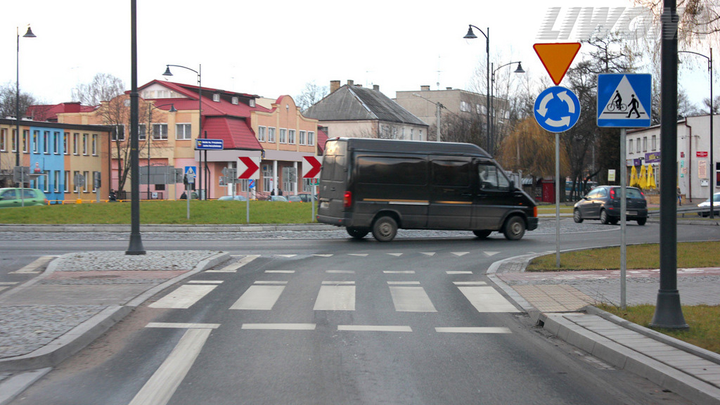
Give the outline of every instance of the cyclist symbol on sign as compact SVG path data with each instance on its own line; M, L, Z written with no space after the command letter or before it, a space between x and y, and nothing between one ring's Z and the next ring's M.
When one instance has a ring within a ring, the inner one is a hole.
M627 105L622 103L622 97L619 92L620 91L616 90L615 95L612 100L607 106L607 110L609 111L613 111L617 109L619 111L624 111L627 109Z

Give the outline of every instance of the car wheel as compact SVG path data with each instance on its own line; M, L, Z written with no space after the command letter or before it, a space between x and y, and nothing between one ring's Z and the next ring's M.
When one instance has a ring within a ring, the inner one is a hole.
M642 226L646 224L647 218L642 218L637 220L638 225Z
M602 209L600 213L600 222L603 224L608 224L609 222L609 218L607 214L606 210Z
M520 240L524 236L525 230L525 222L521 217L517 216L513 216L507 220L503 232L506 239L511 240Z
M474 230L473 232L475 236L481 239L484 239L488 237L492 232L493 231L487 230Z
M392 217L384 216L377 219L373 225L372 232L374 238L380 242L388 242L393 240L396 235L398 227L396 221Z
M363 239L369 232L369 230L364 228L357 228L350 227L346 228L347 233L352 237L356 239Z
M613 225L616 225L619 221L621 219L617 218L611 218L610 220L609 218L609 223Z
M583 219L579 209L575 209L573 213L573 218L575 223L582 223L584 219Z

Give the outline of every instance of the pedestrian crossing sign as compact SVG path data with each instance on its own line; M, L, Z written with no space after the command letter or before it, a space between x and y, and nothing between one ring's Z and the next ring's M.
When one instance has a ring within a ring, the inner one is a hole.
M643 127L649 127L651 123L651 111L652 105L651 100L652 76L648 74L602 74L598 75L597 116L597 126L602 127L632 128Z

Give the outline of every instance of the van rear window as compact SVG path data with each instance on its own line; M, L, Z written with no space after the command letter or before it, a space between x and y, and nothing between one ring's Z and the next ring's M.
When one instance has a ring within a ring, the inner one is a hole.
M399 157L386 157L365 156L357 158L358 171L359 175L358 182L369 184L391 184L414 185L424 185L427 183L425 166L426 162L423 158Z

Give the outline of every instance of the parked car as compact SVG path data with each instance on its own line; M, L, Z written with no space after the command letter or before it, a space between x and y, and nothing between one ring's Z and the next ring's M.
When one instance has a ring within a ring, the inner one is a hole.
M36 206L47 205L48 201L43 191L37 189L23 188L0 188L0 208L29 206Z
M598 219L604 224L615 224L620 220L621 210L620 212L621 201L620 199L621 187L617 186L598 186L592 190L578 202L574 206L573 216L576 223L580 223L587 219ZM644 195L640 189L633 187L626 187L626 216L627 220L636 220L639 226L646 224L648 213L647 206L647 202Z
M288 199L284 196L270 196L267 201L280 202L288 202Z
M241 195L229 196L225 195L227 196L222 196L218 198L218 201L237 201L246 202L247 200L247 198L246 197Z
M698 212L698 215L705 217L709 216L710 208L710 199L707 199L707 200L699 204L698 203L698 208L700 208L706 210L705 212ZM713 196L713 208L715 207L719 207L720 205L720 193L715 193ZM714 215L720 215L720 212L714 210Z
M312 198L311 194L296 194L298 195L293 195L288 197L289 202L312 202ZM318 199L316 195L315 197L315 201L319 200Z

